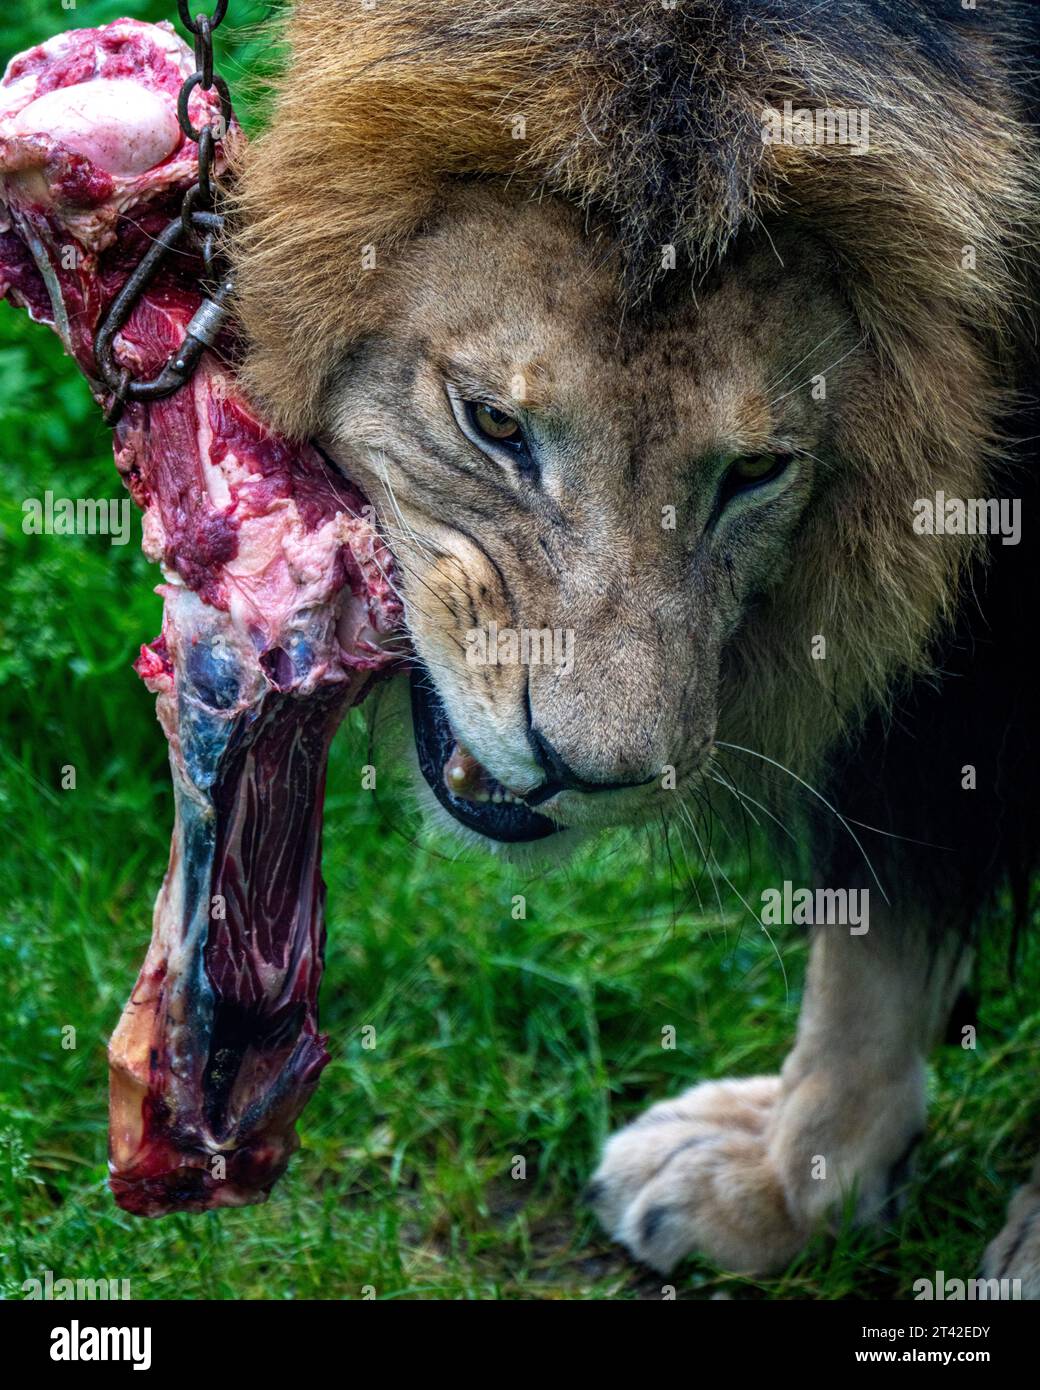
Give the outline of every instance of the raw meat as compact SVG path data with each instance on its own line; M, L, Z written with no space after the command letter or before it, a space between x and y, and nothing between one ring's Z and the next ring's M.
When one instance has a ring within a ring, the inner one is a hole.
M315 451L272 435L236 389L232 340L226 332L186 386L164 401L128 404L114 431L116 465L143 515L144 549L164 572L162 635L142 650L135 667L153 693L169 745L176 811L169 866L156 904L150 950L110 1047L110 1184L120 1207L145 1216L263 1201L296 1147L295 1123L328 1057L316 1014L324 935L320 850L325 771L330 740L344 712L391 659L388 640L401 620L385 548L363 510L364 498ZM13 59L0 86L0 293L56 329L101 399L92 339L101 315L196 178L196 145L183 137L176 119L176 94L195 63L170 25L121 20L102 28L69 32ZM198 259L182 253L168 257L115 341L116 360L137 378L152 377L178 345L200 301ZM216 116L216 99L195 87L188 110L196 129Z

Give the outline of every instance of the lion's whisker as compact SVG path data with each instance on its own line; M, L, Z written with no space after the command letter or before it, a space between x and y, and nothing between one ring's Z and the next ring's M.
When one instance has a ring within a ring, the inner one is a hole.
M723 868L714 851L709 851L711 861L730 890L742 904L749 915L767 939L780 967L785 989L785 1001L789 1001L790 993L788 977L782 956L774 939L761 919L761 915L754 912L750 905L734 884ZM691 828L700 843L694 824L689 820Z
M751 796L743 789L721 775L721 769L714 767L710 771L709 775L742 802L755 807L774 822L793 844L798 844L797 835L764 804Z
M838 366L862 346L868 336L864 333L843 355L812 375L824 375ZM770 400L769 405L771 409L795 392L801 389L811 381L812 376L801 381L780 396Z
M716 748L725 748L757 758L783 772L808 791L832 814L845 829L860 853L886 904L891 904L888 896L866 850L846 819L819 791L793 771L769 756L738 745L719 740L715 743Z
M766 396L771 398L773 392L779 388L800 366L824 346L852 320L846 319L837 325L833 330L817 343L800 359L791 366L776 382L768 384L765 389Z

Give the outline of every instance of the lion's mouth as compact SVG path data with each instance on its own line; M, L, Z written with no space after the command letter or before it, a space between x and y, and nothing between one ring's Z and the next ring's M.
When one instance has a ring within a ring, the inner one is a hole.
M411 704L414 734L419 765L426 781L442 806L461 824L491 839L511 843L542 839L562 828L547 817L535 812L515 793L498 781L458 742L443 704L425 667L417 663L411 673Z

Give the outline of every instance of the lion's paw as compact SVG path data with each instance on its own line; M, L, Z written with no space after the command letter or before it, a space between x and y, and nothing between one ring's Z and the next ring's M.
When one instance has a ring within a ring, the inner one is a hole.
M609 1140L585 1196L607 1230L640 1260L665 1274L682 1258L696 1249L724 1268L747 1274L764 1274L784 1267L805 1242L807 1232L790 1215L781 1180L767 1155L766 1132L782 1086L778 1077L760 1077L700 1084L671 1101L659 1103Z

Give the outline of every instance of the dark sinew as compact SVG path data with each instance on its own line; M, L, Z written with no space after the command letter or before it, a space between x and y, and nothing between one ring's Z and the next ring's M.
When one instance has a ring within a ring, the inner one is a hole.
M152 945L110 1045L110 1162L112 1191L121 1207L144 1216L263 1201L296 1147L295 1123L328 1057L316 1014L324 938L320 845L326 759L337 723L390 659L386 639L401 623L386 550L363 510L364 498L311 447L294 445L270 433L237 388L229 341L206 354L192 382L164 402L128 405L115 430L116 466L143 515L144 551L162 567L163 634L143 649L135 667L153 693L169 746L175 798L175 824L168 869L154 911ZM11 60L0 88L0 293L58 332L101 400L91 343L99 318L194 180L196 147L182 136L176 118L176 95L195 63L171 27L121 20L101 28L66 33ZM199 302L197 260L182 254L168 258L116 340L116 360L137 378L152 376L178 344ZM217 114L207 94L196 87L188 111L197 129Z

